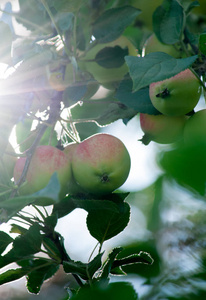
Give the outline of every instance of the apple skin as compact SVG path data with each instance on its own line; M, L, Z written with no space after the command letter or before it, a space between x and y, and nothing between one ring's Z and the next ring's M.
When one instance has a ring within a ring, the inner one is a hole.
M99 133L92 136L86 139L79 144L76 148L73 155L72 164L72 168L75 180L85 191L91 194L98 195L103 195L108 194L112 192L121 186L126 180L129 174L131 165L130 156L125 146L122 141L112 135L103 133Z
M181 51L178 51L173 45L169 45L161 43L158 39L154 33L153 34L149 36L149 37L146 41L143 48L143 56L153 52L163 52L168 54L176 58L180 58L181 56Z
M52 175L56 172L61 186L61 189L59 195L60 198L64 197L67 193L67 189L68 183L71 179L71 164L66 155L60 150L52 146L47 145L43 145L37 147L34 152L26 176L26 182L20 187L19 191L20 195L29 195L34 193L46 187ZM26 161L26 157L22 157L17 160L14 169L14 182L17 183L21 176ZM53 203L45 203L40 200L35 203L41 205L48 205Z
M179 116L184 115L190 112L194 109L198 102L200 98L201 94L201 87L198 80L189 68L185 70L170 78L162 81L151 83L149 87L149 93L151 101L153 105L157 110L163 114L170 116Z
M184 136L184 141L186 145L190 145L205 144L206 146L206 109L203 109L198 111L188 119L185 125L183 136Z
M78 62L78 65L81 70L89 72L100 84L106 88L111 90L115 89L116 85L119 81L121 81L124 76L128 71L128 67L127 67L126 63L125 63L118 68L104 68L104 67L97 64L94 60L98 52L107 47L112 47L119 46L124 49L124 48L128 48L128 55L135 56L137 55L137 52L133 44L124 36L120 36L119 38L111 42L98 44L93 47L87 52L85 56L83 54L82 56Z
M141 113L140 114L140 125L142 130L145 134L142 139L142 141L146 146L151 141L162 144L168 144L176 142L182 138L183 138L183 131L187 118L186 116L179 116L175 117L167 116L161 114L159 115L152 115Z

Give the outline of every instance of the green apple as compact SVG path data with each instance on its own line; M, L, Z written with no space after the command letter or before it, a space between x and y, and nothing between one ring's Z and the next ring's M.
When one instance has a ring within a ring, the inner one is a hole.
M179 50L172 45L169 45L161 43L158 39L154 33L146 40L146 41L143 48L143 55L146 55L153 52L163 52L168 54L176 58L180 58L181 56L181 51L177 51Z
M79 143L74 152L72 162L72 169L74 177L77 183L87 192L96 195L102 195L107 194L112 192L121 186L126 180L129 174L131 161L130 160L130 156L127 149L122 141L112 135L103 133L99 133L92 136Z
M153 30L153 19L152 21L153 14L157 7L161 5L163 1L164 0L131 0L130 3L130 5L134 6L134 7L139 9L142 11L140 15L138 15L137 20L138 22L138 20L146 26L149 30Z
M183 137L183 131L185 123L188 117L184 116L179 116L175 117L162 115L163 114L157 115L152 115L141 113L140 114L140 125L142 130L145 134L142 139L141 141L146 145L151 141L153 141L162 144L166 144L173 143L179 140Z
M71 163L68 159L66 155L60 150L52 146L47 145L43 145L37 147L33 154L26 176L26 182L20 186L19 193L22 195L29 195L34 193L46 187L50 180L52 175L56 172L61 186L61 189L59 195L60 198L64 197L67 193L67 189L68 183L71 179ZM14 169L14 180L16 184L21 177L26 161L26 157L22 157L17 160ZM47 205L52 203L45 203L40 200L38 204Z
M128 68L125 62L119 67L106 68L98 64L95 60L96 55L102 50L108 47L111 48L118 46L122 49L127 51L127 55L136 56L137 52L134 46L125 36L122 36L117 39L111 42L107 43L103 43L94 45L88 52L82 54L79 59L78 65L81 70L88 71L100 84L106 88L110 89L114 89L119 81L121 81L124 76L128 71Z
M184 132L183 137L184 135L184 140L186 145L195 144L199 144L204 143L206 146L206 109L203 109L198 111L188 119L185 125Z
M151 83L149 87L149 93L151 101L153 105L157 110L163 114L170 116L179 116L184 115L190 112L194 109L198 102L200 98L201 94L201 87L199 81L190 69L187 69L170 78L166 79L162 81Z

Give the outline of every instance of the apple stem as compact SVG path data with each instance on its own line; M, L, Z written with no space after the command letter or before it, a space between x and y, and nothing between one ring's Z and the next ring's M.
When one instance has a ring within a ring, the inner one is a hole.
M170 94L169 90L166 88L164 90L157 94L156 93L156 97L157 97L160 98L158 97L164 98L168 97Z

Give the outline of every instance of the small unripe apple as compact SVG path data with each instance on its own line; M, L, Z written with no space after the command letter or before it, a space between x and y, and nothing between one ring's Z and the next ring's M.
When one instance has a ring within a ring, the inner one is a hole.
M112 192L121 186L126 180L129 174L130 170L130 156L127 149L122 141L115 137L109 134L102 133L96 134L79 143L74 152L72 162L72 169L74 177L76 181L86 192L97 195L101 195L108 194Z
M184 116L180 116L174 117L162 115L163 114L157 115L152 115L141 113L140 114L140 125L142 130L145 134L141 140L145 145L149 144L150 140L161 144L166 144L173 143L179 140L183 137L183 131L185 123L188 117Z
M144 47L143 48L143 55L146 55L153 52L163 52L168 54L176 58L180 58L181 56L181 51L178 51L173 45L169 45L161 43L158 39L154 33L146 40Z
M56 171L61 188L59 195L60 198L65 196L67 193L67 189L68 183L71 179L71 164L66 155L60 150L52 146L47 145L43 145L37 147L34 152L26 175L26 182L21 185L19 191L21 195L29 195L34 193L46 187L50 180L52 176ZM14 180L17 184L22 175L26 160L26 157L22 157L17 160L14 169ZM38 202L43 205L44 205L41 201ZM45 205L48 205L47 202Z
M190 112L194 109L198 102L200 98L201 94L201 87L199 81L190 69L187 69L170 78L166 79L162 81L151 83L149 87L149 93L151 101L154 106L157 110L163 114L170 116L179 116L184 115Z
M113 48L118 45L122 50L127 50L128 53L126 55L136 56L137 54L136 50L134 46L125 36L122 36L117 39L111 42L107 43L101 43L94 46L85 54L87 55L82 55L78 63L80 69L88 72L102 85L106 88L111 89L115 88L117 82L121 81L124 76L128 71L128 68L125 62L119 67L106 68L98 64L95 60L96 55L102 50L106 48Z
M184 132L184 138L185 144L190 145L195 144L199 144L204 143L206 146L206 109L203 109L198 111L188 119L185 125Z

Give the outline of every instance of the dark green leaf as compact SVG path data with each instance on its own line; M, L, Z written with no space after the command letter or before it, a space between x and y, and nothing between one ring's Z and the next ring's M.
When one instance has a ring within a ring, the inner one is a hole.
M184 22L184 12L183 8L179 3L177 0L164 0L161 6L157 7L153 15L153 28L156 35L161 42L167 44L174 44L180 41L183 30Z
M32 266L34 270L30 272L27 276L27 287L29 292L31 293L38 294L40 290L43 283L50 278L58 271L59 267L60 266L56 264L51 261L51 262L46 261L43 259L37 259L32 261Z
M148 87L144 88L141 89L136 92L132 92L132 80L128 78L129 79L125 78L121 82L116 92L115 96L117 99L119 101L128 107L133 109L138 112L143 113L152 114L154 115L159 113L154 107L151 102L149 95L149 89Z
M63 31L65 31L72 30L73 26L74 15L72 13L68 12L69 13L65 12L63 12L58 14L57 15L57 19L58 17L57 21L58 27Z
M101 279L106 279L108 278L115 260L117 256L123 249L124 248L119 247L118 248L114 248L110 254L109 255L103 266L103 271L101 277Z
M173 76L188 68L194 63L197 58L197 55L186 58L176 59L165 53L161 52L155 52L149 54L144 57L136 57L128 56L125 58L128 66L130 75L133 81L133 90L136 91L147 86L153 82L160 81Z
M114 8L106 10L95 22L93 25L93 34L96 39L100 42L103 43L107 43L112 41L118 38L123 32L126 28L128 26L132 23L140 12L140 10L133 8L135 7L127 6L121 6L123 7Z
M107 285L106 284L102 284L94 285L91 290L91 288L87 286L83 288L74 296L70 299L73 300L103 300L107 299L110 300L137 300L138 296L135 291L133 287L130 283L126 282L115 282Z
M0 52L0 62L2 63L11 64L11 53L12 37L12 33L9 26L5 23L1 21L0 22L0 35L1 39Z
M0 231L0 254L2 254L6 248L13 240L13 238L6 233L2 231Z
M141 263L143 264L147 264L151 265L153 263L153 259L152 258L148 253L142 251L138 254L134 254L127 257L125 257L121 259L116 259L113 263L112 268L115 268L132 264L137 264Z
M59 12L74 12L80 8L85 3L87 3L87 0L62 0L60 1L53 1L53 3L52 3L55 9ZM50 2L49 4L51 5Z
M1 274L0 275L0 285L2 285L6 283L14 281L19 279L26 275L29 271L29 269L25 268L18 268L16 269L11 269Z
M84 96L87 91L87 87L86 83L82 82L76 82L77 83L73 83L71 86L67 87L63 93L63 100L66 105L70 106L79 101L83 99Z
M93 210L88 213L87 220L87 226L89 231L91 235L95 238L102 244L104 241L109 239L115 236L125 229L129 221L130 215L130 208L128 204L127 203L123 203L120 205L115 205L114 210L108 210L103 207L102 210Z
M116 47L106 47L101 50L96 54L95 61L101 66L105 68L118 68L122 66L125 62L124 58L127 54L128 56L128 49L124 49L118 46L114 46Z
M206 54L206 33L202 33L201 35L200 33L199 40L199 49L205 56Z

